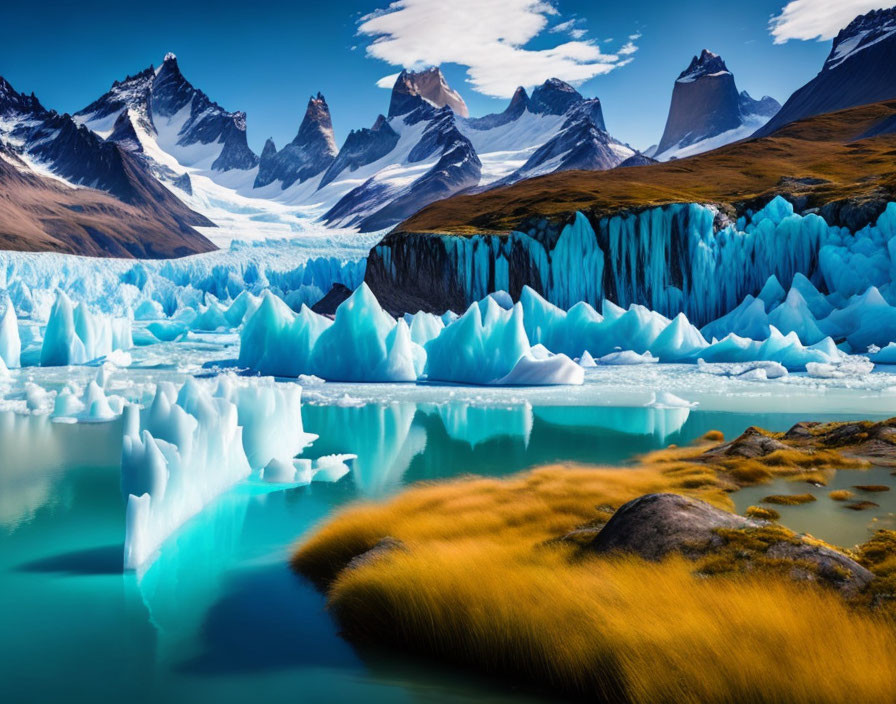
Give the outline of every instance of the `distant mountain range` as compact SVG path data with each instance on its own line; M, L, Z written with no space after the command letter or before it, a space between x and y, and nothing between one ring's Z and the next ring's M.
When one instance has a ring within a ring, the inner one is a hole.
M563 171L647 167L659 160L682 159L756 134L763 135L801 117L896 96L896 72L884 69L896 64L896 9L862 15L840 33L821 72L782 107L768 96L758 100L739 90L722 57L704 49L676 79L665 130L657 146L642 154L609 134L599 98L586 98L568 83L552 78L528 93L520 86L503 112L472 118L462 96L449 86L439 68L398 74L385 112L366 127L352 130L340 146L335 140L329 106L321 93L311 96L294 139L279 149L270 138L259 156L247 145L245 113L225 110L187 80L172 53L160 64L113 83L109 91L70 117L44 108L34 95L19 93L0 78L0 192L30 193L0 208L0 242L15 248L49 248L124 256L174 256L213 247L195 228L210 236L239 218L250 235L286 213L304 221L315 218L331 226L370 232L388 229L433 202Z

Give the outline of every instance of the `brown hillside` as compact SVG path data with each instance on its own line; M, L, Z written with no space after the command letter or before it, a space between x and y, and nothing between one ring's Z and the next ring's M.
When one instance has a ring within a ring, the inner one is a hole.
M741 141L695 157L665 163L603 171L571 171L543 176L473 195L459 195L430 205L396 227L396 232L419 232L465 234L505 232L516 228L523 219L532 216L560 216L577 210L591 211L598 216L626 209L680 202L711 202L738 206L760 204L779 194L799 199L807 209L847 198L881 200L896 198L896 132L862 139L881 123L896 121L896 101L887 101L810 118L786 126L769 137Z

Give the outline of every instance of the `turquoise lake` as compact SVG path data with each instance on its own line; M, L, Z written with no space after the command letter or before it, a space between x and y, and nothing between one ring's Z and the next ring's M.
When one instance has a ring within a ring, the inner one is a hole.
M358 454L350 473L338 481L282 490L244 483L221 497L164 544L157 558L142 576L121 572L125 506L119 491L120 423L65 425L44 418L0 413L0 671L4 702L117 701L214 702L493 702L537 700L508 686L396 652L356 650L342 638L324 607L324 598L287 568L291 546L337 508L359 498L379 500L410 483L469 474L500 476L551 462L594 462L624 466L636 455L673 443L687 443L714 428L733 438L751 424L781 431L802 420L834 420L834 414L744 413L689 409L512 405L481 408L461 402L438 405L406 402L348 406L303 404L304 429L321 435L306 456L348 451ZM890 519L896 507L883 501L879 510L855 515L819 501L815 507L793 507L784 517L828 540L849 540Z

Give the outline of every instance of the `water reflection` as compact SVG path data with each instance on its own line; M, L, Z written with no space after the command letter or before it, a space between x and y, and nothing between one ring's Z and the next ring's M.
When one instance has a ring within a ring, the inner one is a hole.
M53 489L60 475L68 468L82 466L114 467L118 465L121 451L121 432L119 423L77 426L55 423L45 416L24 415L4 410L0 415L0 528L15 530L19 525L32 519L36 511L46 504L65 500L65 494Z

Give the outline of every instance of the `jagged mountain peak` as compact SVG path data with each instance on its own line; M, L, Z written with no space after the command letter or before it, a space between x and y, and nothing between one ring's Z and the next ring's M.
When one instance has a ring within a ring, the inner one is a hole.
M864 15L860 15L838 33L833 42L831 51L824 65L824 69L834 68L855 54L887 38L896 33L896 6L888 9L873 10Z
M45 110L33 92L29 95L16 91L13 87L4 77L0 76L0 114L43 112Z
M738 91L734 76L720 56L704 48L699 55L693 57L688 66L675 81L666 125L655 155L661 160L691 155L721 146L745 137L775 114L781 106L775 100L767 96L755 101L746 91Z
M265 159L271 157L277 150L273 138L269 137L266 141L262 150L261 159Z
M699 56L694 56L690 64L679 76L677 81L682 82L691 82L704 77L709 76L714 77L731 74L721 56L704 48Z
M460 117L469 117L469 111L462 97L449 86L440 68L436 66L420 71L401 70L393 87L389 111L389 118L410 113L422 104L427 104L437 108L449 107Z
M573 86L557 78L550 78L533 90L529 102L529 108L533 113L560 115L566 112L573 104L581 102L584 98Z
M306 146L318 150L323 154L331 154L334 158L338 151L335 141L330 110L323 95L319 91L316 96L311 96L298 132L292 143L295 146Z

